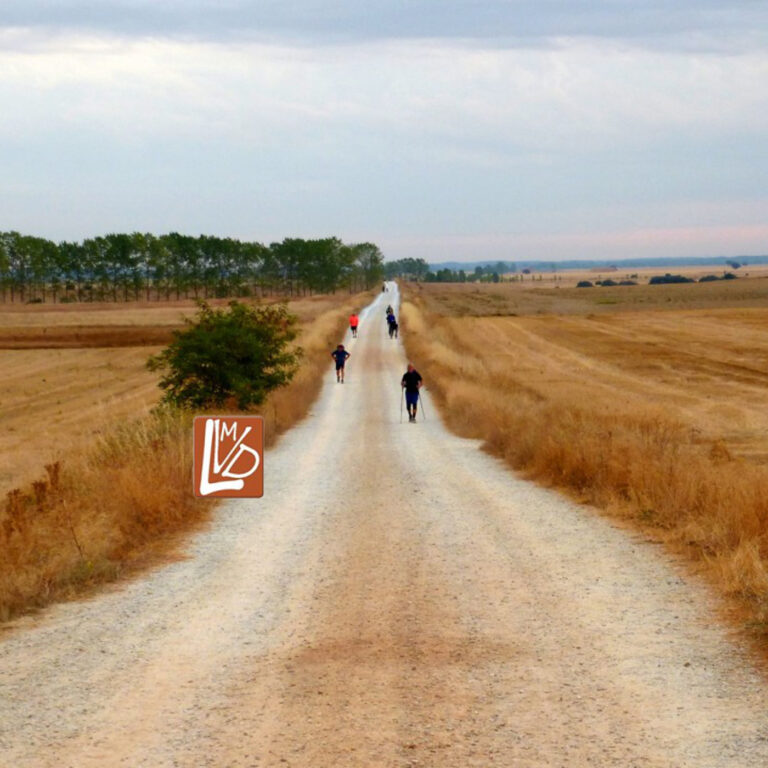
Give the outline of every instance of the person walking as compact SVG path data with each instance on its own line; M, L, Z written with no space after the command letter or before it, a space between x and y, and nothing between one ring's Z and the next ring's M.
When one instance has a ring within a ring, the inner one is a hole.
M344 373L346 360L352 355L345 349L343 344L339 344L335 350L330 354L335 361L337 383L344 383Z
M390 338L393 338L394 329L397 323L394 313L390 310L387 315L388 330Z
M349 322L352 335L353 338L357 338L358 327L359 323L359 317L354 311L349 318Z
M401 380L401 386L404 390L406 403L409 417L409 422L415 422L419 397L423 381L421 376L412 364L409 363L406 371Z

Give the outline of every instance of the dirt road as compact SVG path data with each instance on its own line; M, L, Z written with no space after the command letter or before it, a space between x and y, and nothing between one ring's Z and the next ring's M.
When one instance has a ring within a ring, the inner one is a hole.
M85 603L57 606L38 618L25 618L0 637L0 765L21 767L164 766L440 766L740 768L768 765L768 686L714 620L708 597L651 546L553 494L517 479L472 443L447 434L427 400L427 421L399 423L399 379L406 365L401 346L386 337L383 307L394 295L383 294L361 320L359 340L351 340L346 384L336 384L329 364L328 384L308 419L289 433L267 457L265 498L225 504L213 526L190 547L190 558Z

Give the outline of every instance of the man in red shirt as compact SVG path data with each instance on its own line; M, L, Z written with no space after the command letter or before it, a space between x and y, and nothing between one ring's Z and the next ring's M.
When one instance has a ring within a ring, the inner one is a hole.
M357 338L357 333L359 321L358 315L354 312L350 315L349 320L350 327L352 334L353 338Z

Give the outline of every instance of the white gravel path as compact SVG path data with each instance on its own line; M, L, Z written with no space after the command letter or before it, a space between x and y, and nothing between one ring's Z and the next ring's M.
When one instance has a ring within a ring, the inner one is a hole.
M397 294L384 293L361 316L360 339L343 339L351 352L345 385L336 384L329 364L328 382L308 419L287 434L265 459L265 498L222 504L212 528L193 539L188 558L85 602L55 606L39 617L22 618L0 636L0 767L167 766L622 766L741 768L768 766L768 686L715 618L713 600L655 547L553 493L518 479L471 442L448 435L427 398L427 422L399 423L399 381L406 364L400 344L386 337L383 308Z

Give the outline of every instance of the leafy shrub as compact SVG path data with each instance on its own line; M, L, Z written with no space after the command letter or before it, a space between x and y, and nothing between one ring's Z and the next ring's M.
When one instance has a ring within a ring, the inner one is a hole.
M576 287L582 288L587 287L593 287L593 283L587 280L583 280L578 282Z
M712 274L706 275L700 278L698 282L708 282L724 280L730 280L737 279L737 275L729 272L725 272L722 277Z
M164 350L148 360L147 367L164 372L158 385L165 391L164 400L178 406L196 408L217 407L234 398L238 407L244 409L261 404L269 392L288 383L296 372L301 349L289 350L289 345L296 337L296 317L289 313L285 304L251 306L232 300L228 309L213 309L204 302L199 302L199 312L194 320L187 320L188 329L174 332L174 341Z
M604 287L612 287L617 285L619 284L615 281L609 278L602 281L601 285Z
M637 282L633 280L623 280L618 283L621 286L633 286L637 285Z
M689 278L682 275L674 275L667 273L662 276L654 276L650 278L649 285L661 284L684 283L689 283L696 282L691 278Z

